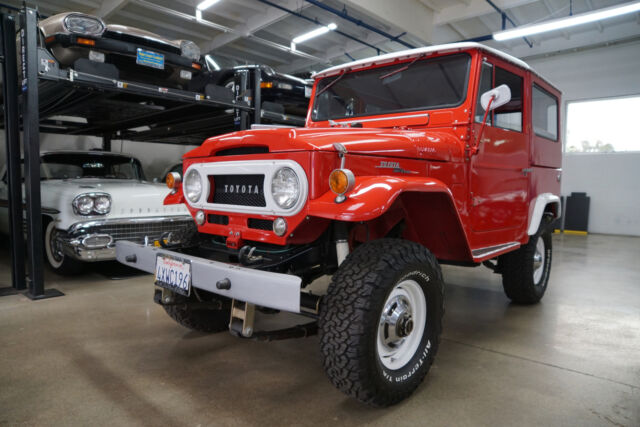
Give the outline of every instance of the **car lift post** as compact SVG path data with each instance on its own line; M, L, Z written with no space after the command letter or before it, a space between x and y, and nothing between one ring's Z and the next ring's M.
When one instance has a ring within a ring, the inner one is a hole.
M15 21L12 16L1 14L2 40L2 63L5 137L7 165L7 190L12 278L12 287L3 289L0 295L14 294L26 289L23 226L22 222L20 146L19 131L17 59L16 54L15 33Z
M42 213L41 215L40 169L39 112L38 83L37 11L24 7L22 15L22 28L20 32L22 50L22 71L23 75L22 88L24 98L23 117L23 130L25 177L25 184L27 231L27 251L29 263L29 288L26 294L30 299L35 300L64 295L55 289L48 289L45 293L43 270L43 254L44 246Z
M256 67L253 71L254 71L254 90L253 97L254 117L253 124L261 124L261 111L262 113L261 105L262 101L261 100L261 71L260 67Z

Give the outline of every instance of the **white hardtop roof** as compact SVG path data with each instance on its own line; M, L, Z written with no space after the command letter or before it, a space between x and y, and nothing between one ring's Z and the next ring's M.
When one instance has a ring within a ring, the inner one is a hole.
M519 59L493 48L474 42L462 42L456 43L438 45L419 48L400 51L363 59L343 64L329 68L314 74L312 78L321 78L337 74L343 70L347 71L369 66L375 64L377 65L393 61L397 59L407 59L424 54L435 53L445 53L478 48L497 56L527 70L531 69L525 62Z

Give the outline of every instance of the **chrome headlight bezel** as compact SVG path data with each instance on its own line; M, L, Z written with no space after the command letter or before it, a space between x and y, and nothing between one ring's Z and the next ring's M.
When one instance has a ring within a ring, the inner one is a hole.
M204 182L200 173L197 169L192 168L187 171L184 177L183 182L183 193L186 199L191 203L197 203L200 199L204 190Z
M272 176L271 181L271 197L278 207L285 209L290 209L297 205L301 195L301 184L300 179L294 169L287 166L283 166L276 171ZM288 195L283 193L290 193Z
M106 26L100 18L94 16L78 13L73 13L68 15L64 18L62 23L64 30L70 33L77 34L95 36L101 36L106 29ZM84 29L79 23L84 20L86 22L91 21L96 27L92 29L88 29L85 25Z
M112 200L110 195L106 193L84 193L78 195L73 199L72 204L73 210L76 215L86 216L93 215L105 215L110 212L112 204ZM103 207L96 207L96 201L104 203Z
M181 55L190 59L194 61L199 61L201 54L200 48L197 44L192 41L188 40L182 40L180 43Z

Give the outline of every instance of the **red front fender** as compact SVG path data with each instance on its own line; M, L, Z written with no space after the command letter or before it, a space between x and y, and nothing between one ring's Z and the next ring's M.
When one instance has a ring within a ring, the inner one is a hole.
M371 176L363 177L356 177L356 183L352 191L347 194L347 199L342 203L335 203L336 195L330 191L318 198L309 202L307 215L343 221L365 221L373 219L385 213L402 192L434 192L445 193L452 199L451 190L438 179L419 177Z

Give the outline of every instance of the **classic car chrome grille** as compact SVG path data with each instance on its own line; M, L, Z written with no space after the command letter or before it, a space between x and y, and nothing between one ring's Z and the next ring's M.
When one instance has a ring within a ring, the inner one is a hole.
M208 201L214 203L219 204L236 205L258 207L265 207L266 203L264 195L264 175L210 175L210 181L213 185L209 186L213 189L209 195Z
M98 225L84 229L86 234L109 234L113 239L113 241L126 240L139 243L143 243L146 236L151 241L159 239L164 233L185 231L189 228L195 226L193 220L189 219L183 220L121 224L115 223Z

